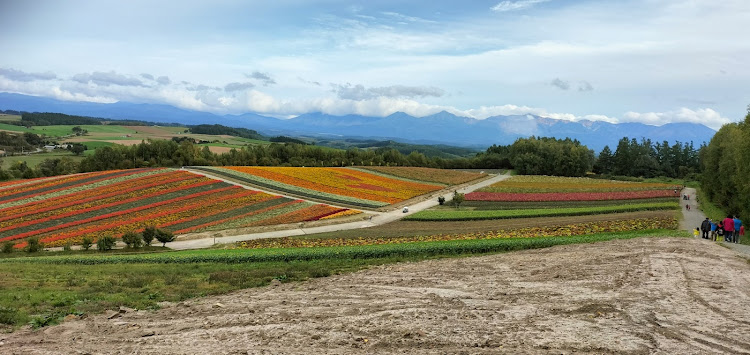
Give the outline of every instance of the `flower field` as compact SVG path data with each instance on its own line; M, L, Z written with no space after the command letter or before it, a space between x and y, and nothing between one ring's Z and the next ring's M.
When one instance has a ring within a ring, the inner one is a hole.
M550 227L533 227L492 231L477 233L449 234L379 238L325 238L319 239L291 238L261 239L242 242L235 244L239 248L257 249L278 248L302 248L352 246L394 244L442 241L492 239L522 239L546 237L566 237L587 235L601 233L661 229L677 229L677 219L658 217L627 220L603 221L592 223L584 223Z
M179 234L191 232L299 222L333 218L358 213L357 211L282 197L251 190L187 172L168 169L134 169L81 174L22 181L0 185L0 243L8 241L20 242L15 247L22 247L26 238L37 237L47 246L57 246L69 243L79 243L85 236L95 239L104 234L119 236L128 231L138 232L147 226L162 228Z
M672 190L674 196L674 189L682 187L669 184L657 183L647 183L597 179L587 178L565 177L542 176L526 175L517 175L484 188L479 191L484 192L527 193L553 192L558 193L577 192L575 193L590 192L640 191L645 190Z
M192 167L194 169L274 190L333 203L350 205L369 208L377 208L407 200L411 198L442 189L440 185L415 182L378 175L355 169L345 168L277 167Z
M418 212L403 219L405 220L422 221L459 221L482 220L527 218L544 217L578 216L589 215L643 211L674 210L678 210L680 207L676 200L667 202L600 206L557 208L504 209L490 210L427 210Z
M466 201L498 201L521 202L536 202L559 201L590 201L613 200L644 199L667 197L678 197L672 190L641 190L639 191L594 192L558 192L536 193L514 193L492 192L473 192L466 195Z
M665 198L678 196L677 190L682 187L668 184L628 182L582 178L552 177L544 176L515 176L466 195L466 201L533 202L566 201L596 201Z
M488 174L441 169L417 167L397 167L373 166L371 167L356 167L359 169L381 174L412 180L450 185L458 185L478 179Z

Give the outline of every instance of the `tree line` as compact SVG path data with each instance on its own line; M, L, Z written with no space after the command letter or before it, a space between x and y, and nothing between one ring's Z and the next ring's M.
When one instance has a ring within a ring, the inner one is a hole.
M67 158L47 159L36 168L29 167L25 162L18 162L6 171L0 170L0 179L41 177L72 173L148 167L215 166L316 166L320 167L343 166L408 166L453 169L516 169L519 174L532 174L566 176L583 176L593 170L603 174L649 177L654 176L683 177L698 171L698 155L692 144L675 143L667 149L658 149L669 145L665 142L660 145L653 145L646 139L640 143L633 139L623 138L614 154L606 146L596 159L594 152L576 140L532 137L519 139L510 145L494 145L472 157L447 159L439 157L429 157L417 150L406 155L393 148L362 149L354 147L344 150L338 150L313 145L290 143L276 143L247 146L221 154L212 153L208 147L195 144L191 139L149 140L130 146L109 146L96 149L94 153L77 162Z
M650 178L659 176L694 179L701 169L699 152L704 149L705 143L697 150L692 142L688 143L675 142L672 146L666 141L655 143L648 139L643 139L639 142L635 139L625 137L619 141L616 150L612 152L609 146L605 146L599 154L593 169L594 173L608 175L631 176Z
M736 123L726 124L716 133L707 146L701 153L702 172L701 177L701 187L707 198L721 207L729 214L750 218L750 106L744 121Z

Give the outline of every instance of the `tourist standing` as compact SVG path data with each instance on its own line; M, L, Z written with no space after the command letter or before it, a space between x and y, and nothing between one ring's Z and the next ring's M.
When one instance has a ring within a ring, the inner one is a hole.
M735 215L733 219L734 227L733 243L739 243L740 235L740 229L742 229L743 225L741 220Z
M732 242L734 231L734 220L731 215L729 215L724 219L723 223L724 227L724 241L727 242Z
M702 222L700 229L701 228L702 235L701 235L703 239L708 239L709 237L709 232L711 228L711 223L708 217Z

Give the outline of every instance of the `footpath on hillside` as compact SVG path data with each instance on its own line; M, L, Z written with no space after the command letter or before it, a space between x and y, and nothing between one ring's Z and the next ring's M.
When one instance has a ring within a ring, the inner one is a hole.
M448 188L439 195L430 195L421 201L408 205L408 212L404 213L400 207L388 212L368 212L373 214L372 218L366 220L330 225L289 229L239 235L178 241L170 243L169 248L176 250L197 249L210 247L215 244L225 244L257 239L277 238L340 231L372 227L396 221L407 216L438 205L438 196L442 196L447 200L451 200L453 193L453 188ZM506 179L512 175L507 173L490 177L481 181L456 189L460 193L468 193ZM202 171L191 171L211 178L217 179L249 188L249 187L208 174Z
M705 220L706 216L700 209L700 205L696 198L696 190L693 188L684 188L681 195L688 195L690 199L688 200L681 200L681 207L683 215L683 219L680 223L680 229L691 232L700 227L701 223ZM720 241L722 245L734 250L746 256L750 256L750 246L741 244L728 243ZM696 238L702 240L708 243L712 241L702 239L701 237ZM684 206L688 205L689 209Z

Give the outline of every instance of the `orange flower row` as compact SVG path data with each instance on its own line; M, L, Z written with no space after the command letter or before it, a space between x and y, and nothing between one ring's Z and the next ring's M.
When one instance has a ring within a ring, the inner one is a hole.
M412 182L390 178L352 169L343 168L279 167L225 167L229 169L275 181L281 183L316 191L360 199L390 203L397 203L424 194L441 189L441 186Z

